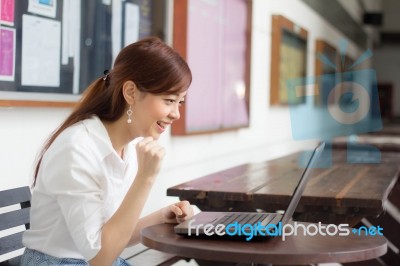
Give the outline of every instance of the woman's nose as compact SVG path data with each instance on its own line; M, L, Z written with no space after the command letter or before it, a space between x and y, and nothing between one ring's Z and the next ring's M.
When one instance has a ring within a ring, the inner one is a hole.
M177 120L180 118L179 106L175 108L173 108L175 109L171 111L170 115L172 119Z

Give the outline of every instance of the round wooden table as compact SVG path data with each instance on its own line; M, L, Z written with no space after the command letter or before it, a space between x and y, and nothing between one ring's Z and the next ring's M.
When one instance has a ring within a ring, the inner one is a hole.
M212 261L244 263L281 264L285 265L322 263L335 262L339 263L361 261L372 259L384 255L387 250L387 240L382 236L359 236L351 233L347 236L323 236L321 235L309 236L300 235L296 236L287 236L284 242L281 237L276 237L265 241L253 242L227 240L223 239L186 238L175 234L173 224L160 224L144 228L141 233L141 242L150 248L184 257Z

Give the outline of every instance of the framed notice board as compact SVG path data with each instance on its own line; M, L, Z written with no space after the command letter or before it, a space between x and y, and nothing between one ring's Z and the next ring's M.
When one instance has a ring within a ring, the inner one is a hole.
M251 41L251 21L252 1L246 0L174 0L174 26L173 45L187 61L192 71L193 81L188 91L186 102L181 109L181 118L172 125L172 135L182 135L217 132L247 127L249 123L250 60Z
M339 66L339 55L338 51L334 46L322 39L317 39L315 45L316 49L315 70L315 76L316 82L315 91L315 95L319 95L319 97L315 97L315 104L318 106L323 106L329 104L333 104L327 102L329 92L334 85L336 81L336 72Z
M303 97L297 97L293 100L288 98L286 83L289 79L302 78L306 76L307 66L307 44L308 32L303 28L297 25L282 15L272 15L271 61L270 80L271 80L270 89L270 105L278 105L297 104L302 103Z
M166 4L164 0L14 0L0 0L0 99L0 106L72 106L80 95L93 80L102 76L105 69L110 69L114 60L120 49L130 43L147 36L155 35L164 40L165 30L165 16Z

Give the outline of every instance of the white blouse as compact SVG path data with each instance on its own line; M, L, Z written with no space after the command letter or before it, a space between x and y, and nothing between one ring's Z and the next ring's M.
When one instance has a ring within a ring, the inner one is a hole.
M134 148L135 140L124 149L123 160L114 150L105 127L96 115L91 118L80 122L64 130L55 140L43 157L39 171L36 184L32 192L30 227L23 235L23 244L27 247L59 258L73 258L89 260L93 258L101 248L101 230L103 225L113 215L120 205L135 177L137 170L136 152Z

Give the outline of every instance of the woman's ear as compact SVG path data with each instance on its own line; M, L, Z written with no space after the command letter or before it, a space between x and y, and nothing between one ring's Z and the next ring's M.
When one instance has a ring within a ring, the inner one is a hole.
M129 80L124 83L122 88L123 94L123 95L125 99L129 105L133 105L133 104L137 97L137 92L138 90L136 84L132 81Z

